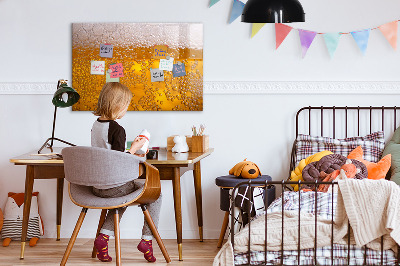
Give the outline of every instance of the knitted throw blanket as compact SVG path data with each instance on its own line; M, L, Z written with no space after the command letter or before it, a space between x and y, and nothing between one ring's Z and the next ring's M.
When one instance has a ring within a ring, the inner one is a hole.
M347 230L348 220L352 230L352 238L358 246L367 245L370 249L380 250L380 237L384 236L384 249L395 249L396 243L400 243L400 187L392 181L382 179L378 180L365 179L363 180L346 179L338 181L339 189L335 219L335 229L339 231Z

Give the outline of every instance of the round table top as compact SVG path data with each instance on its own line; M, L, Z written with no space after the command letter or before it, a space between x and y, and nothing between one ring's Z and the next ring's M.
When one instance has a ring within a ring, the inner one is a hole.
M233 175L229 175L225 176L221 176L216 178L215 181L216 185L220 187L229 188L233 188L238 184L242 182L247 182L251 180L252 182L255 181L264 181L269 180L267 181L272 181L272 179L270 176L266 175L262 175L256 178L252 179L248 179L240 177L237 177Z

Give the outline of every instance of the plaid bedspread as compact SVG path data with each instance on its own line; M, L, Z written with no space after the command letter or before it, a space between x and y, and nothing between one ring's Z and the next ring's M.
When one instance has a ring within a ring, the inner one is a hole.
M395 265L396 259L394 252L391 250L385 250L381 259L381 252L362 247L358 247L354 245L350 245L350 255L349 257L348 245L333 244L333 263L332 260L332 247L328 246L316 249L316 255L317 265ZM294 192L290 191L284 193L283 197L277 198L269 207L266 214L275 212L282 211L282 202L284 210L297 210L300 208L300 212L306 212L315 214L327 219L332 219L332 207L335 215L336 201L336 194L317 192L317 198L314 192ZM300 251L299 257L297 250L287 251L283 251L283 265L298 265L298 259L300 259L300 265L314 265L314 249L306 249ZM260 264L265 265L281 265L281 251L267 251L267 253L263 252L250 252L250 265L256 265ZM248 260L248 253L243 253L239 254L235 254L235 265L249 265ZM263 213L253 218L256 219L261 215L266 215ZM267 258L267 262L265 263L265 254ZM383 258L383 264L380 263Z

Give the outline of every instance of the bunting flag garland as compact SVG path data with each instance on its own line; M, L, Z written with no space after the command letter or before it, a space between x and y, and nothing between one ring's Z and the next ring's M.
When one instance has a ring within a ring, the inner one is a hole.
M209 7L211 7L215 4L221 0L210 0Z
M302 49L302 58L304 58L306 54L317 34L323 36L330 57L333 58L338 46L341 36L344 35L351 34L362 54L365 55L368 45L370 33L373 30L380 30L395 51L397 48L398 20L396 20L391 22L375 27L357 31L325 33L295 28L281 23L275 23L275 30L276 48L277 50L292 30L298 30ZM229 25L239 17L240 17L244 9L246 0L232 0L232 7L229 18ZM252 28L251 39L264 27L266 23L252 23ZM221 0L209 0L209 7L211 7Z
M397 48L397 37L398 25L398 21L392 21L394 22L387 23L378 27L379 29L383 34L395 51Z
M253 38L266 23L252 23L252 31L251 38Z
M366 29L364 30L351 32L352 35L357 44L361 51L364 56L367 48L370 33L370 29Z
M235 20L240 16L241 16L243 10L245 5L244 3L238 0L234 0L233 3L232 9L229 21L229 23L231 23Z
M278 48L290 32L292 29L293 28L284 24L279 23L275 23L276 41L276 49L278 49Z
M333 58L334 52L336 51L339 41L340 38L342 34L340 33L325 33L324 35L323 33L324 40L331 58Z
M309 31L300 29L298 30L299 32L300 40L302 48L302 58L304 58L307 52L315 37L317 33L318 32Z

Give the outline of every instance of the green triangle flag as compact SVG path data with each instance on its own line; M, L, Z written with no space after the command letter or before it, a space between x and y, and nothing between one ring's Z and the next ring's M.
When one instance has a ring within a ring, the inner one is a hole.
M252 23L252 31L251 38L253 38L266 23Z
M331 58L333 57L334 53L335 52L338 45L341 34L339 33L326 33L324 34L323 35L324 39L329 53Z
M212 6L221 0L210 0L209 8L210 7Z

